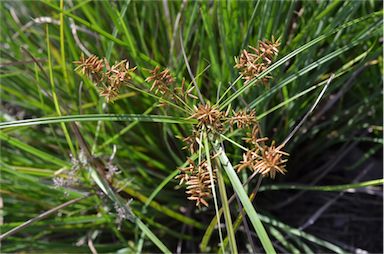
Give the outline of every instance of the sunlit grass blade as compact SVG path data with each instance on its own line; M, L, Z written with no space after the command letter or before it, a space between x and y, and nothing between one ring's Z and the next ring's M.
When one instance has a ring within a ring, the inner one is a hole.
M55 105L56 113L60 116L62 115L60 107L58 98L56 92L56 88L54 80L53 73L51 58L51 45L49 35L49 27L50 26L46 25L46 34L47 46L48 60L49 78L51 86L51 90L54 104ZM70 138L69 133L64 123L60 123L65 136L66 140L71 151L71 155L75 155L76 153L73 143L72 145L72 141ZM65 70L64 68L63 71Z
M209 148L209 144L206 131L204 131L203 137L205 154L208 166L209 173L210 179L210 183L212 191L212 195L214 200L215 210L217 219L218 233L219 231L220 247L224 253L225 251L223 242L223 238L221 230L220 220L218 204L218 201L215 188L215 182L213 176L213 170L211 162L211 157Z
M307 43L296 49L282 58L277 61L251 81L247 84L243 86L239 89L232 95L225 100L225 101L220 104L220 108L221 110L225 109L228 105L245 91L252 86L259 80L266 76L269 73L280 66L293 57L299 54L320 42L329 36L345 28L356 24L366 19L375 17L382 12L377 12L355 20L346 23L342 26L333 31L326 33Z
M221 169L218 169L217 173L217 177L219 189L219 191L222 203L224 214L226 224L227 234L228 236L231 253L238 253L237 248L237 244L236 242L234 228L232 224L231 213L229 207L228 200L226 192L226 189ZM223 241L224 247L225 245L225 241Z
M0 129L17 127L21 126L25 126L56 123L73 122L80 122L103 121L132 121L149 122L168 123L191 124L195 123L195 120L191 119L187 119L179 117L152 115L123 114L85 114L81 115L70 115L54 117L39 118L23 120L7 122L0 123Z
M82 24L98 33L103 36L104 36L112 41L113 41L118 44L124 46L128 46L128 44L121 40L115 37L111 34L102 29L94 23L91 23L77 16L72 14L68 11L63 10L58 7L55 5L49 2L45 1L44 3L63 14L71 18L72 18Z
M253 226L256 231L265 251L268 253L276 253L271 241L269 238L267 233L257 214L244 189L236 173L231 164L224 151L220 146L218 142L215 142L213 145L214 149L217 154L223 168L227 174L229 178L234 190L237 194Z
M169 208L164 206L153 200L149 202L148 206L180 222L182 222L188 225L190 225L198 229L203 229L204 225L201 223L192 218L190 218L180 213L176 212ZM141 202L145 204L148 200L148 197L147 197L141 193L133 189L128 187L125 187L121 190L127 193L127 194L135 198ZM116 188L121 188L121 186L117 185Z

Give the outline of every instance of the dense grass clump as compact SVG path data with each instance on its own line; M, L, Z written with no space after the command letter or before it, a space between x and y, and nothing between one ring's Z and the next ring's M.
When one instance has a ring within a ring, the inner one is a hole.
M214 252L271 253L382 252L382 183L383 108L382 99L382 4L378 1L152 1L62 1L0 2L1 22L1 111L0 136L1 146L0 235L2 252L53 253L116 253L166 252L185 253Z

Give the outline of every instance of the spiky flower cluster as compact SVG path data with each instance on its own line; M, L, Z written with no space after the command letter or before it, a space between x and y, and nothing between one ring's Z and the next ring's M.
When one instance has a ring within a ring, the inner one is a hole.
M241 111L235 112L233 110L233 116L234 117L230 118L229 122L232 128L233 128L235 124L236 124L239 129L250 127L252 125L257 123L256 112L253 110L248 113L244 110L239 110Z
M279 50L280 42L273 37L271 41L266 40L264 41L260 41L258 47L249 46L250 52L244 49L239 57L235 57L236 64L234 67L238 69L246 83L250 81L261 73L267 69L272 62L273 58L278 54ZM272 76L266 76L262 78L262 81L265 85Z
M209 171L207 162L204 161L197 165L189 157L188 160L190 165L184 168L179 168L181 173L175 178L180 180L180 184L186 183L187 187L186 193L189 195L188 199L196 202L196 206L200 206L202 204L208 207L207 199L210 199L212 195L212 184ZM216 179L216 174L214 169L212 175L214 182Z
M161 71L159 66L156 67L156 68L150 71L151 76L147 77L145 81L148 82L153 82L152 86L149 91L151 91L155 90L155 94L156 93L160 92L162 94L166 94L170 93L172 88L173 88L175 81L175 80L171 74L169 69L164 69L166 70Z
M244 141L251 147L243 154L243 158L236 167L238 172L246 168L265 176L274 178L277 173L285 173L286 154L282 149L282 145L276 147L274 141L267 145L268 138L260 136L259 125L255 111L244 110L232 111L228 108L225 112L221 111L218 105L212 105L208 102L204 102L199 88L191 83L186 85L184 79L179 83L169 69L157 66L153 70L149 70L149 75L145 78L144 89L138 87L134 89L148 93L152 93L154 97L159 98L159 105L171 105L188 113L190 119L195 119L196 123L193 127L190 135L184 138L185 148L189 151L188 166L180 169L180 174L176 177L181 183L186 185L186 191L189 200L195 201L197 206L208 206L208 200L211 198L219 162L213 158L217 155L210 152L203 153L201 149L213 150L203 146L203 136L210 140L204 140L204 144L208 141L220 140L222 134L229 130L252 131ZM136 68L130 68L127 59L110 66L106 60L92 56L87 58L81 57L80 61L74 62L78 65L76 69L91 79L98 87L101 95L105 97L107 101L113 101L118 95L120 87L125 84L131 87L132 74ZM272 37L271 41L260 41L257 47L249 47L251 51L243 50L238 58L234 58L237 65L233 66L238 69L246 83L252 80L268 68L278 53L280 43ZM200 104L191 106L189 99L198 99L193 93L195 88L200 99ZM271 77L266 76L261 79L266 84ZM196 161L191 159L198 153L199 157ZM114 167L110 172L115 172ZM209 167L207 161L211 162Z
M213 179L211 179L208 165L205 158L198 166L190 159L188 159L189 163L188 167L179 169L181 174L175 177L180 180L181 185L184 181L187 185L186 190L187 195L189 195L188 199L196 202L196 206L200 206L202 204L208 207L207 199L211 199L213 181L216 179L215 170L212 170ZM202 147L202 140L203 131L213 133L218 132L223 130L224 114L214 106L212 106L208 103L204 104L200 104L198 107L194 106L194 113L189 117L197 120L198 123L194 127L191 135L184 139L184 141L189 149L191 155L193 155L198 149ZM211 156L211 161L214 156Z
M200 104L198 107L194 106L194 108L195 112L189 117L198 120L197 129L201 129L205 127L209 130L217 131L221 131L223 128L224 113L222 112L214 106L212 106L209 103L205 104Z
M238 172L246 168L248 168L253 171L259 173L263 176L268 176L274 179L277 172L278 173L285 174L286 171L285 166L287 159L283 159L283 156L289 156L289 154L281 150L283 146L276 147L273 140L270 146L264 144L265 141L267 141L267 138L250 138L250 143L255 144L253 148L247 151L243 155L243 159L236 167Z
M97 83L101 81L102 77L102 73L104 66L103 60L99 59L96 55L92 55L86 59L82 54L79 61L75 61L73 62L79 66L74 69L77 71L89 77L92 81Z
M228 116L228 111L225 113L221 111L214 105L212 106L208 102L194 107L194 111L190 118L196 119L197 123L194 127L191 135L185 138L184 141L187 145L185 148L189 149L190 155L195 154L203 145L201 140L204 131L213 135L214 136L225 132L225 130L229 128L233 129L236 125L238 129L247 129L257 124L256 115L255 111L248 112L244 110L236 112L234 110L231 117ZM211 188L213 183L209 177L209 169L206 165L205 161L197 167L191 159L189 159L189 166L185 168L180 169L181 174L177 176L176 179L180 179L180 184L186 183L187 187L186 193L191 196L188 199L196 201L196 205L205 204L203 205L208 206L207 198L211 197ZM210 154L210 159L213 163L215 165L214 155Z
M200 206L202 204L208 207L207 199L211 198L213 184L211 180L215 181L216 177L215 170L212 170L212 179L211 179L209 169L206 160L207 158L197 165L188 157L189 166L184 168L180 168L180 174L175 178L180 180L180 184L186 183L186 192L189 196L188 199L196 202L196 206ZM188 146L184 147L189 149L190 155L193 155L198 149L202 147L202 140L203 131L213 133L218 132L223 130L224 114L216 107L208 103L204 104L200 104L198 107L194 106L194 113L189 117L197 120L198 123L194 127L191 135L185 138L184 141ZM214 157L210 155L211 162Z
M245 110L241 110L237 112L234 111L232 112L233 116L229 117L227 112L223 112L218 109L215 105L211 106L209 102L205 104L200 104L198 107L194 106L194 113L188 118L196 119L197 123L192 130L192 134L184 138L184 142L188 145L184 148L189 148L191 154L194 154L200 142L199 139L204 128L208 132L214 134L219 134L225 132L227 126L229 126L232 130L236 125L238 129L246 129L252 125L257 123L256 112L253 110L249 112Z
M82 55L79 61L73 62L79 66L74 70L79 70L83 74L89 77L95 84L98 88L99 92L101 96L105 97L107 102L113 102L116 98L122 85L127 84L132 78L131 74L135 71L136 67L130 69L128 60L123 60L116 64L111 66L110 65L105 58L100 60L97 56L93 55L85 59Z
M282 150L283 146L276 147L274 141L269 145L264 144L269 138L259 136L260 130L255 111L248 112L244 110L237 111L233 111L230 118L227 113L223 113L216 107L206 103L194 108L194 113L189 117L198 120L194 128L191 135L185 138L184 142L188 145L184 148L188 148L191 155L197 152L203 145L201 139L204 131L216 135L224 132L228 127L233 129L236 125L237 129L251 130L248 136L245 140L252 148L246 151L243 155L243 159L236 167L238 172L247 168L264 176L275 177L277 173L286 174L285 164L287 160L282 157L290 155ZM187 187L186 193L190 195L189 200L196 200L196 205L204 204L208 206L207 200L210 196L212 183L209 177L209 172L204 163L196 166L194 162L189 159L189 166L185 168L180 168L180 174L175 178L180 179L180 184L186 183ZM214 161L213 155L210 155L212 161Z
M151 74L144 80L149 83L152 83L151 87L149 91L154 93L159 94L164 98L171 101L176 104L181 105L185 103L188 98L197 99L197 97L192 94L193 87L186 90L185 84L185 80L183 78L179 87L176 80L172 75L169 69L167 68L161 71L161 68L158 66L148 72ZM161 104L166 105L166 101Z

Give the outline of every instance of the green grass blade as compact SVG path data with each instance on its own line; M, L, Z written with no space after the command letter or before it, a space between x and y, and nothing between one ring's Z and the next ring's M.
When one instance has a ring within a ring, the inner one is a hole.
M172 180L179 172L179 170L175 170L161 182L151 194L148 198L144 205L143 209L145 209L152 201L157 195L164 187L164 186ZM186 163L185 166L187 165Z
M238 253L237 246L235 238L235 235L232 222L231 215L229 207L228 200L226 192L225 187L223 176L221 172L221 169L218 169L217 173L217 177L219 189L220 194L226 223L226 227L229 241L229 245L231 250L231 253ZM225 247L225 242L224 245Z
M68 76L66 65L65 43L64 32L64 17L63 12L60 12L60 47L61 63L60 63L65 84L67 85L67 92L70 92L71 89L69 81ZM64 10L64 0L60 0L60 9L63 10Z
M57 114L60 116L62 115L61 112L59 102L57 97L55 84L54 80L53 73L51 58L50 42L49 37L49 25L46 25L46 32L47 48L48 58L49 78L51 86L51 90L54 103ZM64 134L72 155L75 155L76 153L75 149L72 143L72 141L69 135L69 133L64 123L61 123L61 127L64 133Z
M0 140L2 140L16 147L34 155L48 162L50 162L63 167L68 167L70 164L52 155L42 151L22 142L17 139L13 138L2 132L0 132Z
M137 219L136 217L135 222L138 226L151 241L164 253L172 253L156 236L138 217Z
M220 224L220 218L218 206L217 198L214 181L213 174L213 170L210 158L211 158L209 148L209 144L206 131L204 131L204 135L203 137L205 153L208 166L209 173L210 177L212 193L214 201L215 209L217 220L219 235L221 248L223 252L225 252Z
M316 38L296 49L273 64L267 69L261 73L259 75L246 85L243 86L239 89L222 103L221 102L220 109L222 110L226 108L230 103L238 97L245 91L249 88L253 86L256 82L286 62L293 57L299 54L317 44L331 35L335 33L340 31L345 28L356 24L366 19L375 17L383 12L376 12L361 18L356 19L352 21L348 22L343 25L332 31L322 35Z
M55 123L74 122L78 122L103 121L132 121L149 122L168 123L191 124L195 123L196 121L192 119L187 119L180 117L149 115L125 114L85 114L81 115L71 115L52 117L39 118L23 120L7 122L0 123L0 129L35 125Z
M128 217L129 220L133 220L133 222L137 224L137 225L152 242L164 253L171 253L168 249L152 232L139 218L135 217L134 216L130 208L128 208L126 204L124 202L121 197L120 197L116 194L114 192L107 182L102 178L98 175L98 174L95 169L90 168L91 172L91 176L92 178L95 182L110 199L116 204L118 204L119 207L124 209L126 214L133 217L133 219Z
M282 229L290 234L300 237L324 247L336 253L342 254L346 253L345 251L336 245L318 238L310 234L306 233L301 230L296 229L285 224L281 222L260 214L259 216L262 221L275 227L278 228Z
M105 31L94 23L91 23L77 16L72 14L68 11L63 10L53 4L50 3L46 1L44 1L44 3L63 14L73 19L87 27L92 30L96 32L110 40L115 42L117 44L124 46L129 46L128 44L121 40L115 37L111 34Z
M347 184L337 185L331 186L333 185L321 186L312 186L302 185L292 184L270 185L266 185L261 187L259 191L285 190L299 190L320 191L342 191L366 187L378 185L383 185L384 183L384 179L374 179L376 180L372 180L358 183Z
M223 149L220 147L218 141L213 145L215 152L217 154L222 166L227 174L229 178L234 190L237 194L253 226L256 231L265 251L272 254L276 252L268 235L256 212L245 191L237 175L230 162Z
M199 229L204 229L204 225L201 223L195 220L177 212L176 212L169 208L161 205L155 201L153 199L149 204L149 206L158 211L176 220ZM126 187L122 189L125 192L129 195L137 199L141 202L145 204L147 202L148 198L144 195L137 191L130 188ZM114 187L118 188L121 186L116 186Z

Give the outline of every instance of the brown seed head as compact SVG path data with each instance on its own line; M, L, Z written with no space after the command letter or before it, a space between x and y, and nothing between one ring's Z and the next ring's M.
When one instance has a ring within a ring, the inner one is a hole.
M194 162L194 161L189 158L187 159L189 163L188 167L180 168L179 169L181 173L174 178L176 179L180 179L179 185L181 185L185 182L188 182L189 179L192 174L194 173L196 166Z
M116 64L111 67L105 58L102 60L97 57L93 55L85 59L84 56L81 56L79 61L73 62L79 66L74 70L80 70L80 72L88 76L94 82L96 86L102 86L99 90L100 95L105 97L107 102L112 102L118 96L120 88L122 84L127 84L132 78L132 74L136 68L129 68L129 63L126 59Z
M196 202L196 206L200 206L202 204L208 207L207 199L210 199L212 194L211 190L212 186L209 172L208 167L206 160L202 161L198 166L188 157L189 164L190 165L184 168L178 168L182 172L174 178L180 179L180 184L184 183L187 185L185 193L189 195L188 199ZM213 172L213 179L215 182L216 176L215 169Z
M183 139L183 142L187 144L188 145L182 148L185 149L189 149L190 153L193 154L196 152L199 146L200 140L200 133L198 130L194 129L193 128L192 134Z
M105 98L107 102L113 102L117 97L119 93L119 90L115 87L113 86L109 86L104 88L99 89L99 94Z
M238 172L246 168L248 168L255 172L259 173L263 176L269 176L274 179L276 173L280 173L285 174L286 171L285 166L287 159L283 159L283 156L289 156L289 154L281 150L282 147L275 147L274 141L270 146L265 145L261 146L261 145L256 146L253 150L249 150L243 154L243 159L236 167Z
M278 54L279 50L280 42L272 37L271 41L266 40L264 41L260 41L258 48L249 46L250 50L251 51L243 50L238 58L235 58L236 65L233 67L237 68L242 75L244 79L248 82L254 78L267 69L272 62L273 58ZM262 83L267 83L271 76L266 76L262 78Z
M248 113L244 110L236 112L234 112L234 116L230 118L229 122L232 128L236 124L238 128L244 128L248 127L257 122L256 116L256 112L253 110Z
M211 198L211 187L212 189L210 175L208 169L207 162L203 161L196 170L192 176L191 174L189 181L186 182L187 186L187 191L185 192L189 195L188 199L196 201L196 206L200 206L202 204L208 207L208 203L206 200L210 198ZM215 171L213 172L213 176L214 182L216 177Z
M132 74L136 69L136 67L132 68L129 68L129 64L128 60L124 60L116 64L111 67L110 68L108 63L107 67L107 71L105 74L106 78L107 76L107 81L109 85L117 89L119 89L122 84L127 84L132 78Z
M244 169L248 168L252 169L254 166L255 162L258 158L259 156L257 152L258 151L248 150L247 152L243 153L243 159L239 164L235 166L235 170L236 168L238 173L239 172Z
M198 120L198 124L197 127L200 128L203 126L207 126L207 129L218 131L222 130L223 126L222 121L224 116L223 112L219 111L216 107L212 106L210 106L209 103L205 104L206 105L200 104L197 108L195 105L195 113L189 118L193 118Z
M84 58L84 54L83 56L82 54L79 61L74 61L75 64L78 65L75 69L77 72L79 69L80 73L81 73L87 76L92 79L93 82L100 82L103 76L102 73L104 67L103 60L99 59L97 56L93 55L87 58Z
M174 84L175 80L171 74L169 69L166 69L162 71L160 71L160 67L157 66L156 68L150 71L151 76L150 76L144 81L149 82L153 82L152 87L151 85L150 91L155 90L155 93L161 92L159 93L163 94L169 94L171 90L170 86Z
M262 137L258 136L260 135L259 131L260 132L258 125L254 125L254 127L252 129L251 133L247 133L248 138L244 138L245 142L252 144L258 147L260 147L260 143L262 143L268 140L268 138L266 137Z
M264 146L261 150L261 159L259 159L253 168L253 170L259 173L263 176L268 176L268 175L272 178L274 178L277 172L283 174L288 171L285 168L287 160L288 159L283 159L283 156L289 156L289 154L281 150L282 147L277 147L276 149L274 142L272 142L271 146Z

